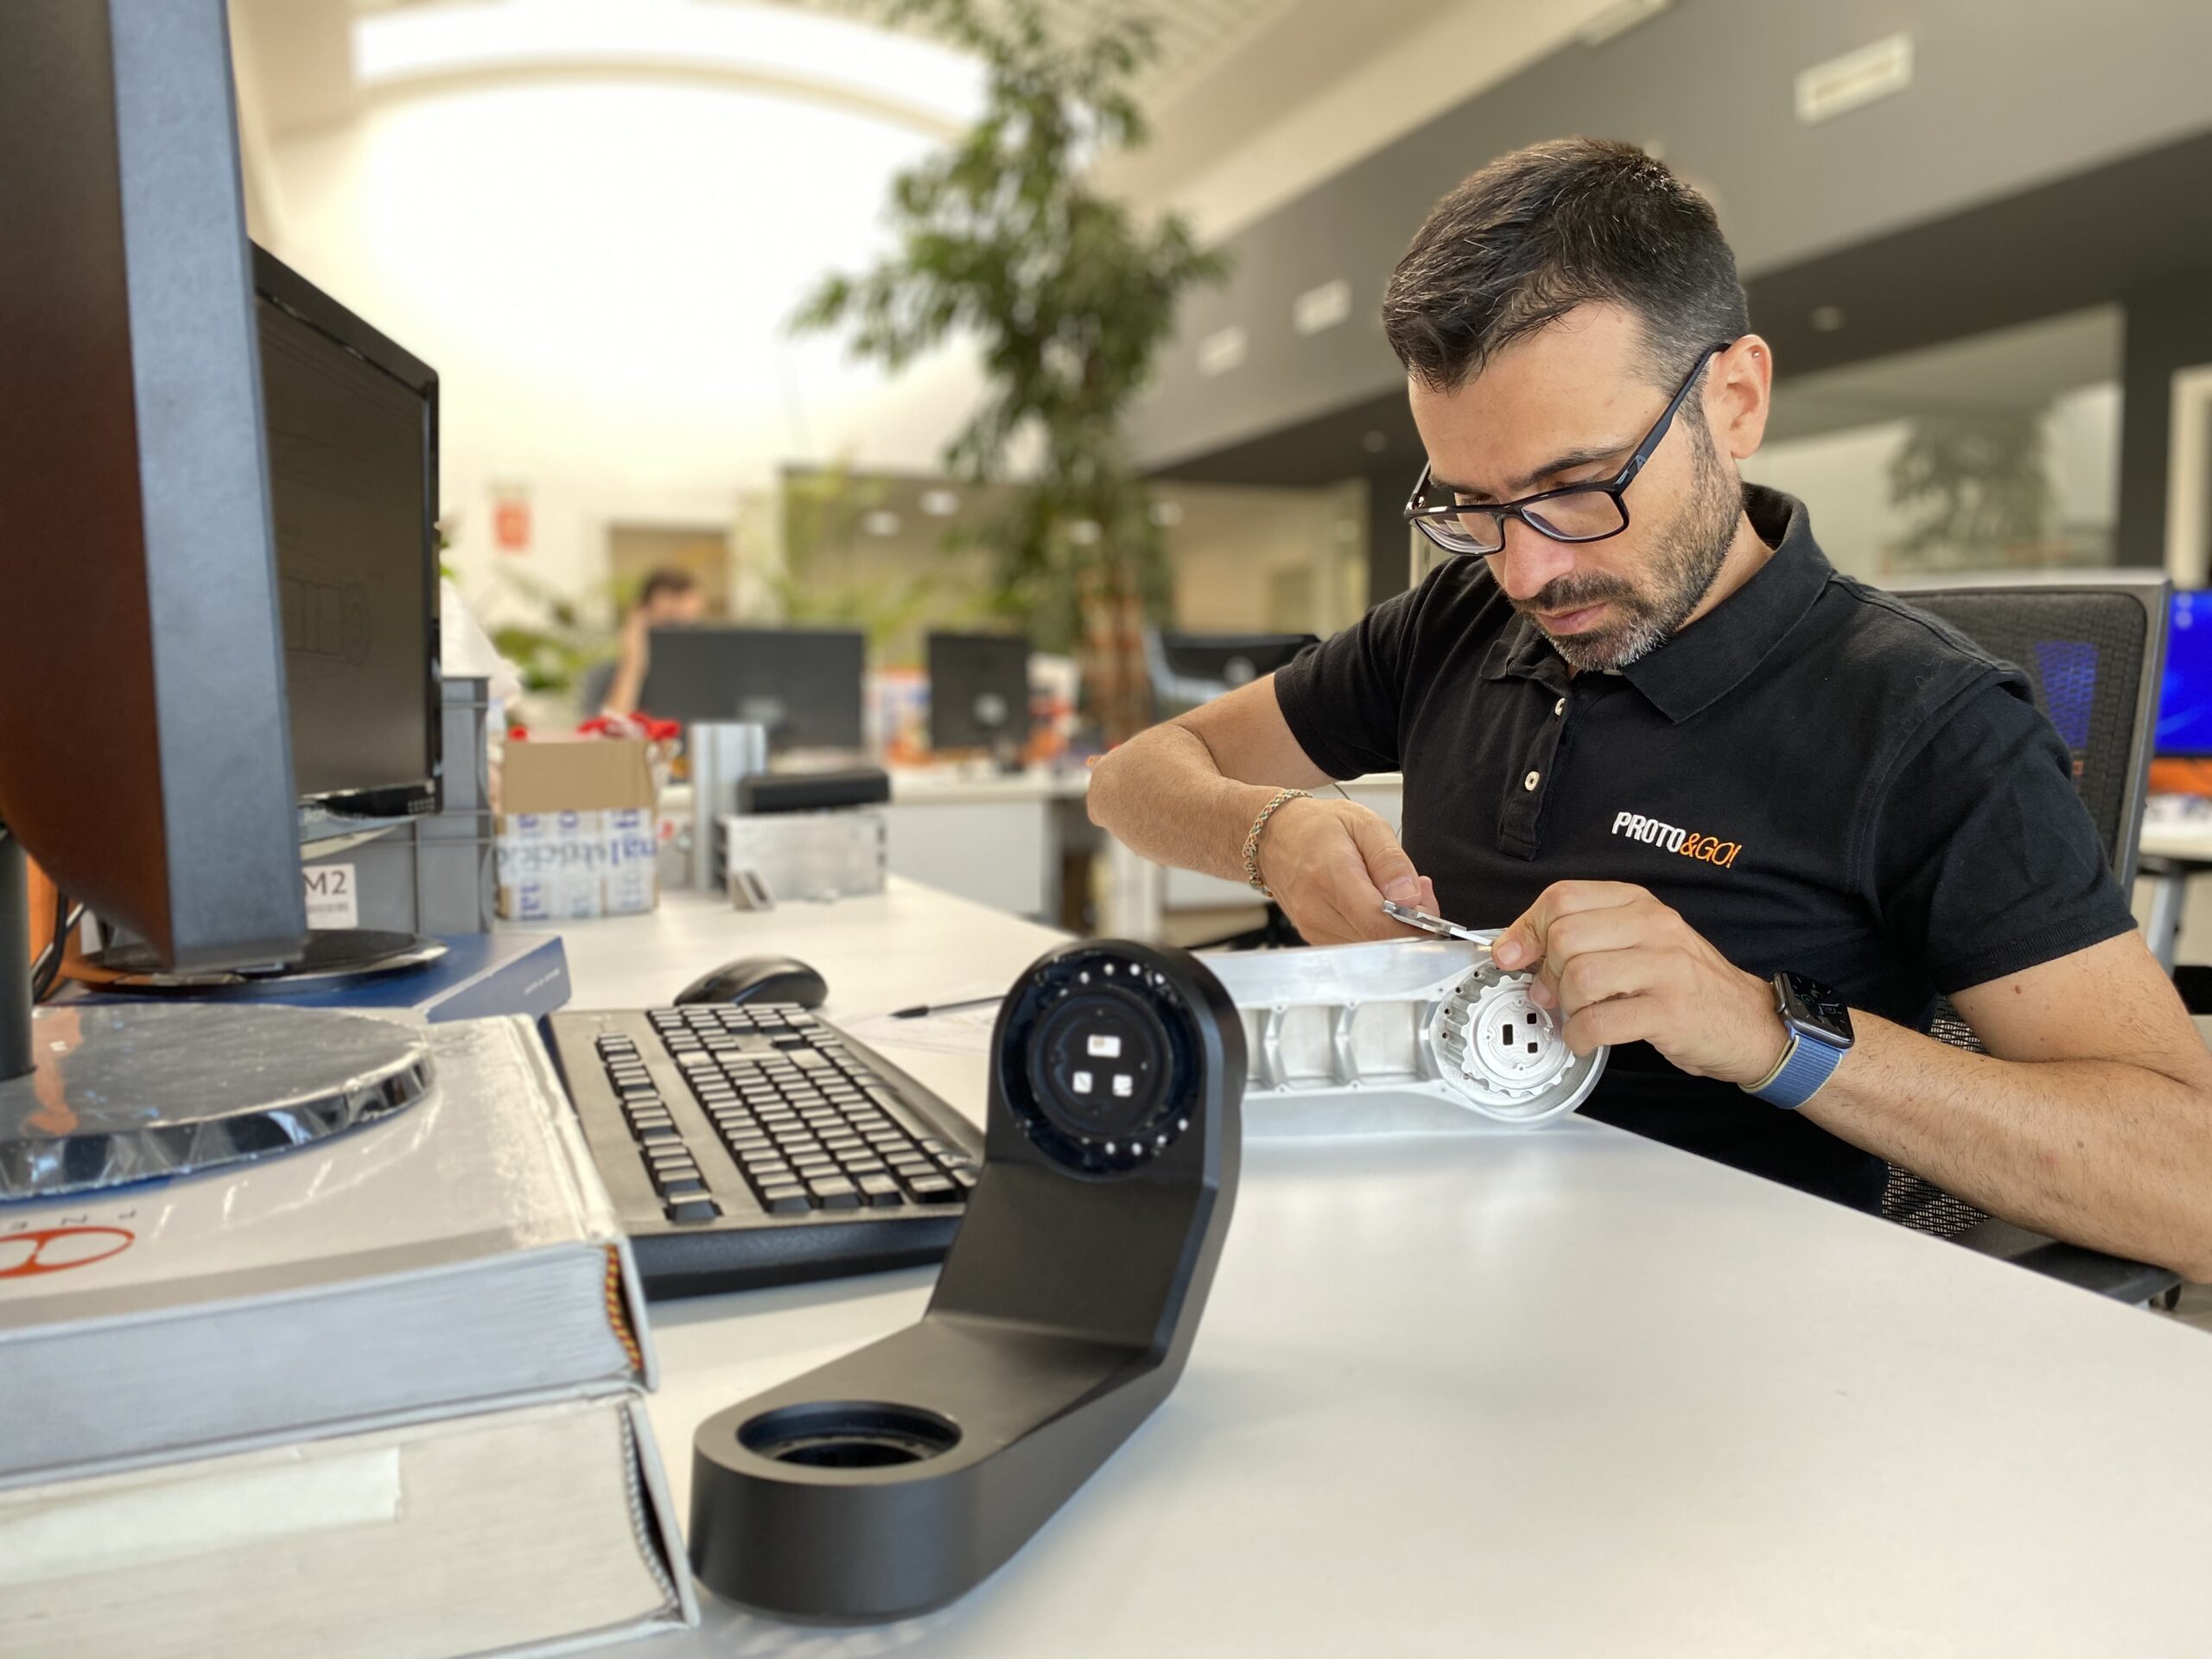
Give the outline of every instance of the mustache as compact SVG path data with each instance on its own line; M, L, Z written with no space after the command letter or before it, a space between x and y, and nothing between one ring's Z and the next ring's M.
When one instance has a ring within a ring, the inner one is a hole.
M1581 608L1604 602L1624 600L1634 602L1636 592L1625 581L1599 576L1561 576L1527 599L1510 601L1516 611L1526 614L1535 612L1555 613Z

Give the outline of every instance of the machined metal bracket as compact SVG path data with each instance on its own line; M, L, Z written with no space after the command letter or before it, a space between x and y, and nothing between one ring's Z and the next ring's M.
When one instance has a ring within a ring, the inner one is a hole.
M1604 1071L1607 1050L1577 1057L1567 1048L1554 1015L1529 998L1531 975L1499 970L1484 948L1493 931L1479 944L1439 939L1208 955L1203 959L1235 1001L1243 1021L1249 1061L1245 1094L1247 1136L1431 1132L1486 1122L1518 1126L1541 1123L1571 1111L1586 1098Z

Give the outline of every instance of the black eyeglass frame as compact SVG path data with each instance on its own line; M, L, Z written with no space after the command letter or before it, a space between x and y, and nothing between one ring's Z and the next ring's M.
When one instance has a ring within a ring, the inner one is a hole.
M1497 504L1424 504L1423 498L1429 485L1433 463L1426 461L1403 512L1403 518L1443 551L1454 556L1492 557L1503 551L1505 521L1515 518L1545 538L1567 544L1585 544L1611 538L1625 531L1631 518L1624 496L1665 437L1690 391L1712 359L1737 343L1732 340L1711 345L1700 353L1661 415L1618 473L1611 480L1582 482ZM1564 535L1530 518L1526 509L1548 499L1582 493L1610 495L1622 522L1614 528L1586 537ZM1451 545L1430 521L1459 518L1477 512L1492 515L1497 523L1498 545L1493 549L1476 549Z

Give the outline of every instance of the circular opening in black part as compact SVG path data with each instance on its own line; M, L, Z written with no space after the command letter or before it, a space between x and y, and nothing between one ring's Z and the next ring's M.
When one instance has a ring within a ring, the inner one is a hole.
M946 1419L918 1408L874 1402L822 1402L775 1410L747 1421L737 1432L740 1443L755 1454L776 1462L824 1468L882 1468L922 1462L951 1449L960 1440L959 1429Z

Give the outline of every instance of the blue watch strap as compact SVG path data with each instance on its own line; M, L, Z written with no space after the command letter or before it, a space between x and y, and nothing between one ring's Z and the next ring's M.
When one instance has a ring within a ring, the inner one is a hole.
M1796 1109L1815 1095L1840 1065L1848 1050L1820 1040L1797 1027L1791 1027L1791 1046L1778 1071L1761 1088L1750 1091L1764 1101L1785 1109Z

